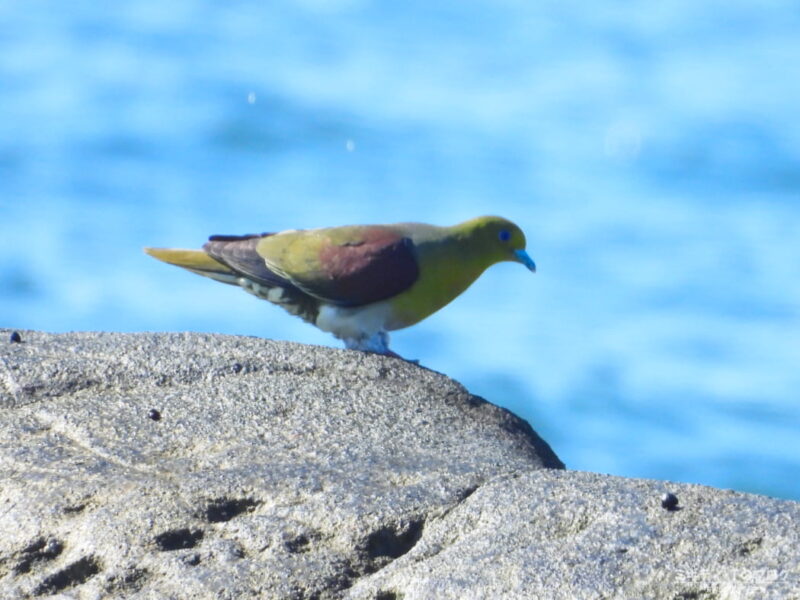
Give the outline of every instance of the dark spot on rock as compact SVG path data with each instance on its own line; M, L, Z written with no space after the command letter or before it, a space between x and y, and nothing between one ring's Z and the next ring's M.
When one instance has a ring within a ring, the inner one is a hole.
M36 552L44 548L46 544L46 540L43 538L38 538L22 550L23 553L29 553Z
M146 580L149 573L146 569L138 568L131 568L119 573L112 573L108 578L105 587L105 592L109 595L103 597L121 597L124 595L119 592L134 592L140 590ZM123 597L129 597L126 593Z
M67 588L83 583L93 576L100 572L101 568L97 560L92 555L81 559L69 565L63 569L45 578L33 591L34 595L54 594Z
M9 339L10 343L21 343L22 339L18 331L13 331L10 335Z
M339 570L327 578L326 585L327 589L334 591L343 591L352 587L354 580L359 577L359 573L348 559L334 564L334 568Z
M159 412L158 410L153 408L148 411L148 418L155 421L159 421L161 418L160 410Z
M298 553L304 553L310 551L310 539L304 533L292 539L287 540L284 544L288 552L297 554Z
M390 527L384 527L370 534L366 541L366 549L370 558L387 557L395 559L405 554L417 543L421 536L424 522L421 520L410 521L405 528L394 529Z
M123 582L129 585L138 582L142 579L147 575L147 570L143 569L134 568L129 571L124 575Z
M473 485L459 491L457 496L459 502L463 502L468 498L478 489L479 485Z
M80 513L88 506L84 503L85 504L79 504L67 506L63 507L63 512L66 514Z
M667 492L662 495L661 500L661 506L665 509L669 511L673 511L678 510L678 505L679 501L677 496L671 492Z
M226 522L243 513L251 511L259 502L250 498L236 499L222 498L211 501L204 511L202 517L209 522Z
M243 370L243 366L239 363L237 362L232 365L232 371L237 374L239 373Z
M204 534L202 530L183 528L184 529L171 530L160 534L155 537L155 542L161 551L171 551L192 548L196 546L203 538Z
M38 538L22 551L22 557L13 570L15 574L21 574L30 572L32 567L35 563L53 560L55 558L60 555L64 548L63 543L58 540L54 539L45 540L44 538Z
M395 592L391 591L385 591L381 590L383 591L378 591L375 597L375 600L401 600L402 596Z
M747 556L756 550L762 545L763 539L760 537L747 541L740 544L736 545L735 550L735 554L742 557Z
M717 595L712 593L707 590L701 589L703 590L694 590L686 591L679 593L674 596L674 600L712 600L717 598Z
M201 561L201 556L197 553L193 553L183 558L184 564L191 566L195 566L199 565Z
M59 540L53 539L49 539L43 551L43 553L48 556L54 557L59 555L62 551L64 546Z

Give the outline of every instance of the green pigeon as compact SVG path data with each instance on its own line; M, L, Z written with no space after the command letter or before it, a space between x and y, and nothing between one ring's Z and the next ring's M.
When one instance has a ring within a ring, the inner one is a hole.
M342 340L347 348L396 356L389 348L388 332L415 324L442 308L462 293L491 265L505 261L519 262L535 273L535 264L525 251L526 237L517 225L501 217L483 216L449 227L443 227L419 223L403 223L387 225L358 225L246 235L215 235L199 250L144 248L147 253L160 260L227 284L239 286L258 297L269 301Z

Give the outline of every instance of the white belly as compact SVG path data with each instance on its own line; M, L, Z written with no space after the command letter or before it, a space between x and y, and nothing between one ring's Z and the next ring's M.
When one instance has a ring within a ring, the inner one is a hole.
M390 307L388 300L364 306L351 308L323 304L320 307L316 322L317 327L332 334L337 337L344 340L358 340L372 337L386 331L386 325L389 321Z

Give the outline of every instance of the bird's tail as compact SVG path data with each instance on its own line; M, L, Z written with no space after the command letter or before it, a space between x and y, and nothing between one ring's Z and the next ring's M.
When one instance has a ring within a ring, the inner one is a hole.
M224 264L214 259L203 250L160 248L145 247L144 251L151 256L166 263L184 268L197 274L202 275L227 284L238 285L239 275Z

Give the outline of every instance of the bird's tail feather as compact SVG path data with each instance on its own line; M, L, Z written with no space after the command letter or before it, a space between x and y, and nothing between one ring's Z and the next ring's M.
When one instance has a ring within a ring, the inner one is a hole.
M153 248L147 247L143 250L151 256L166 263L184 268L197 274L202 275L227 284L238 285L239 275L224 264L216 260L202 250L163 248Z

